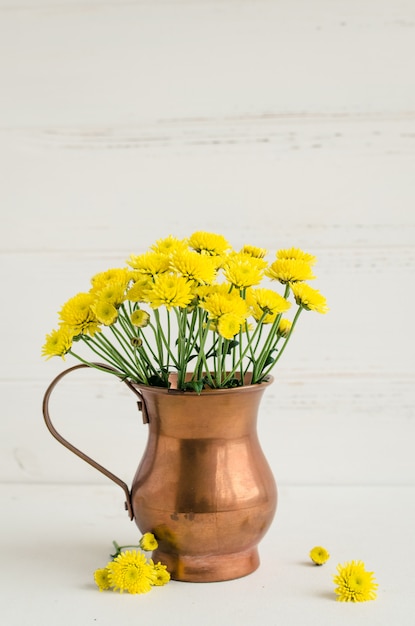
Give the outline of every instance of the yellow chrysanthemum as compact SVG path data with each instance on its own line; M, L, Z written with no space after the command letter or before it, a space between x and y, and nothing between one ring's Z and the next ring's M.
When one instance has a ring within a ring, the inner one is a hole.
M131 271L126 268L112 268L100 273L95 275L91 278L92 290L94 292L98 291L104 287L109 283L115 281L115 282L123 284L123 288L125 289L131 279Z
M149 564L144 554L139 551L125 551L120 554L112 561L107 564L109 585L120 592L126 591L132 594L140 594L149 592L156 578L153 565Z
M215 320L219 319L224 314L232 313L242 320L246 319L248 315L248 307L246 302L237 292L225 293L220 291L216 291L207 296L200 304L200 307L207 311L210 319Z
M197 231L192 234L188 240L188 244L192 249L201 254L205 254L211 256L221 256L231 247L225 237L219 234L212 233L201 231Z
M154 277L160 274L167 272L169 269L170 260L168 255L154 252L147 252L141 255L131 255L127 262L129 265L142 274Z
M302 260L292 259L278 259L272 263L265 272L268 277L274 280L278 280L281 284L292 283L313 279L315 278L312 271L310 264Z
M95 582L98 587L100 592L103 591L110 589L111 586L109 580L109 570L106 568L99 568L101 569L97 569L94 573L94 578Z
M338 574L333 576L333 580L336 585L335 592L337 596L337 600L344 602L359 602L373 600L377 597L376 590L378 585L375 581L373 572L369 572L365 570L365 564L361 561L353 561L340 565L337 566Z
M223 267L223 273L227 281L233 285L236 289L242 289L256 285L260 283L263 277L263 263L261 259L258 259L245 255L238 254L230 257Z
M312 561L317 565L322 565L327 562L327 561L330 557L330 555L328 551L323 547L320 546L316 546L310 551L309 555Z
M289 320L285 318L281 318L281 319L278 326L278 334L282 337L288 337L291 331L292 326L292 322Z
M238 316L233 313L225 313L218 319L216 329L219 334L226 339L230 340L240 331L241 325L244 320L239 316Z
M233 288L231 284L223 282L219 284L205 285L200 285L195 287L193 291L195 296L199 302L203 302L208 297L214 294L222 294L226 296L229 294L236 295L239 297L239 293L233 290Z
M266 314L262 322L266 324L274 321L277 315L286 311L290 308L291 303L277 293L270 289L262 288L249 290L247 294L247 301L252 309L252 314L255 320L259 321L265 312Z
M92 310L96 317L99 322L107 326L112 325L116 320L118 316L118 312L115 306L111 302L99 300L91 305Z
M227 254L221 257L222 261L222 267L226 268L229 264L236 263L239 261L250 262L253 267L255 266L258 270L264 270L268 264L265 258L261 257L261 249L256 249L258 256L253 253L248 253L248 249L247 245L246 247L241 249L239 252L231 251ZM266 254L267 250L263 250L263 253ZM254 251L253 247L249 247L253 250Z
M188 280L193 281L199 285L210 285L214 280L216 272L216 268L215 264L210 257L202 255L190 250L183 250L175 253L172 258L171 263L171 269Z
M307 310L312 310L324 314L328 312L328 306L325 298L318 290L314 289L305 283L297 283L292 285L291 284L292 291L297 304Z
M185 374L193 364L198 372L204 371L207 358L219 386L229 384L221 370L231 364L232 371L250 368L254 373L269 372L276 362L277 343L285 345L302 309L326 313L328 309L324 296L303 282L313 278L312 267L315 257L297 247L279 250L273 263L268 266L266 249L246 244L236 251L222 235L198 230L185 240L170 236L158 240L143 254L131 255L124 268L114 268L95 274L91 280L92 285L88 293L79 293L65 303L59 313L59 329L47 336L41 353L46 357L71 355L88 364L88 356L72 347L72 342L78 342L95 355L99 355L124 378L141 383L160 384L160 379L154 372L165 372L174 365L178 371L178 378L182 387L187 388ZM287 300L273 290L258 287L273 287L268 278L286 284L285 295L299 304L292 322L280 318L290 305ZM232 339L239 331L242 337L242 345ZM261 323L272 324L267 333ZM220 335L208 338L209 330ZM166 307L167 311L157 311L161 307Z
M311 265L315 264L317 260L315 256L295 247L290 248L278 250L276 254L277 259L282 260L298 260L303 261Z
M147 276L143 276L136 279L133 285L131 286L126 295L126 299L132 302L145 302L147 293L149 289L151 289L153 282L151 278Z
M154 245L151 246L151 250L154 252L170 256L176 252L179 251L187 250L187 244L185 240L181 240L171 235L163 239L157 240Z
M46 336L46 341L42 349L42 355L48 359L54 356L60 356L64 359L65 355L71 348L74 334L72 330L63 325L58 329L53 331Z
M139 545L142 550L147 551L152 551L157 549L158 545L158 543L153 533L147 532L140 538Z
M257 247L250 245L244 245L240 252L240 254L246 255L258 259L264 259L268 252L266 249Z
M142 328L148 325L150 320L150 314L147 312L141 309L136 309L138 310L133 311L130 317L131 321L131 322L134 326Z
M165 306L169 310L174 307L186 308L193 298L191 288L191 284L184 277L170 274L162 274L157 276L153 285L152 289L147 292L147 300L152 308L157 308L161 306Z
M153 571L155 576L152 584L155 586L163 586L167 584L170 580L170 574L167 570L167 566L160 563L154 564L150 561L151 564L153 564Z
M115 307L119 307L125 300L125 295L126 283L115 280L110 280L105 285L101 285L98 287L93 287L90 292L95 296L97 300L105 301L110 303L114 305Z
M60 320L65 325L69 326L73 329L74 335L85 334L94 335L98 330L98 322L92 310L91 306L94 301L94 296L89 293L79 293L66 302L59 313Z

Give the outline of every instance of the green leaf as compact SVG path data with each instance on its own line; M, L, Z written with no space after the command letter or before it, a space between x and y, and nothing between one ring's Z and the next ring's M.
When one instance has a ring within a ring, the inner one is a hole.
M150 386L154 386L168 388L169 386L168 382L158 375L154 374L148 378L148 383Z
M233 388L241 386L241 382L239 379L235 378L231 378L226 384L226 388Z
M226 352L227 354L231 354L232 350L239 345L239 341L235 340L230 340L228 343L227 351Z
M233 349L240 344L237 340L228 340L230 341L226 341L221 345L220 350L217 350L212 348L212 352L207 354L206 358L213 356L217 357L218 355L222 356L226 354L231 354Z
M265 361L263 369L269 365L271 365L275 360L276 359L271 356L272 355L268 355L267 359Z
M195 391L199 396L202 391L204 387L204 383L203 380L191 381L185 383L184 385L184 389L186 390Z

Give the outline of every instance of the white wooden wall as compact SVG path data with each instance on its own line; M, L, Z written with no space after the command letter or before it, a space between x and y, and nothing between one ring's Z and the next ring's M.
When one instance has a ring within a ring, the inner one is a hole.
M105 483L105 479L57 444L47 432L41 413L42 396L52 377L74 361L43 361L39 353L46 333L54 327L58 308L71 295L87 288L90 275L124 263L129 254L143 252L158 238L204 230L223 233L236 248L248 242L271 250L296 245L318 255L316 286L326 295L331 309L329 315L304 314L295 338L276 372L276 381L261 406L260 437L280 485L415 485L414 347L415 189L415 4L410 0L39 0L0 0L0 166L2 323L0 455L0 481L18 483ZM129 482L145 443L145 428L127 389L107 377L82 371L66 381L53 397L52 414L63 433Z

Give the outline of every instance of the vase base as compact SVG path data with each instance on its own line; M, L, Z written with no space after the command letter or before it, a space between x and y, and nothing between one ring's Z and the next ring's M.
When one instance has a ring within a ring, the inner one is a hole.
M153 560L155 563L160 562L166 566L173 580L185 582L218 582L235 579L248 575L253 572L258 568L260 562L257 547L245 551L231 554L198 556L186 556L164 552L158 549L153 554Z

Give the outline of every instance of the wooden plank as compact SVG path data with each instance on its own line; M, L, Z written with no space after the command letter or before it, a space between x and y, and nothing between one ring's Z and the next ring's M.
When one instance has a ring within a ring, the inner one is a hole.
M415 170L415 94L407 63L415 54L415 6L406 2L313 2L247 2L74 0L9 2L0 3L2 111L0 126L0 204L3 212L0 233L0 279L3 289L0 388L3 400L1 480L44 482L53 474L57 480L95 481L77 459L60 460L66 453L50 440L39 419L42 394L50 379L67 365L58 359L44 363L39 354L45 335L56 325L56 312L68 297L88 287L89 276L108 267L123 265L129 254L144 252L155 240L171 233L182 238L197 229L223 233L236 248L248 243L274 250L296 245L318 255L316 286L327 296L331 311L326 317L306 313L278 371L278 384L264 403L261 434L278 478L284 483L414 484L415 475L410 446L414 430L413 291L415 256L414 188ZM80 383L79 398L88 413L117 411L120 393L97 381L98 408L87 383ZM83 416L62 415L73 422L74 436L83 429ZM95 429L86 428L85 445L94 443ZM118 450L109 449L109 463L116 465ZM96 450L106 454L108 437ZM102 418L111 433L112 419Z

